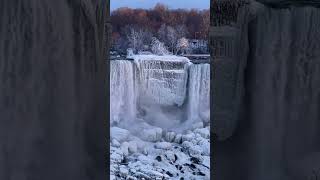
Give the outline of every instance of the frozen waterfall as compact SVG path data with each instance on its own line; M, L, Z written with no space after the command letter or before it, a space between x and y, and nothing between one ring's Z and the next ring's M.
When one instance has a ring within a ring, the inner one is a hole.
M205 123L209 121L209 115L210 69L210 64L194 64L190 62L188 58L173 56L160 56L138 55L134 57L134 61L124 60L117 60L111 61L111 83L110 81L111 91L110 93L111 101L110 105L111 109L111 123L115 123L133 121L137 119L142 119L149 124L159 127L171 130L178 129L181 124L192 125L192 123L203 122Z
M200 119L205 123L209 122L210 116L210 65L208 64L195 64L191 66L190 65L189 74L189 85L188 90L189 88L188 99L189 103L188 104L188 121L192 123L197 121Z
M110 76L110 116L111 114L110 120L111 125L114 123L118 123L122 120L123 121L131 121L135 119L136 109L136 99L134 83L135 82L134 75L134 71L133 64L129 61L121 60L119 61L111 61Z

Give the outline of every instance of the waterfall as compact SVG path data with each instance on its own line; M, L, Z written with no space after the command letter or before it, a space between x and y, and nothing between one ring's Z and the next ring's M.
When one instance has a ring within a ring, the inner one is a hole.
M136 99L134 83L135 82L134 77L134 72L133 63L129 61L121 60L123 61L111 61L110 66L110 112L111 116L110 117L111 123L118 123L121 121L131 121L135 119L136 109Z
M137 66L139 85L140 99L140 103L154 104L172 106L174 105L181 106L184 102L186 98L186 86L187 82L188 74L187 70L190 63L188 59L183 57L179 58L172 56L168 56L165 61L164 58L154 58L157 56L137 56L135 62Z
M184 127L189 127L192 123L199 122L209 122L209 105L210 97L209 93L210 79L210 64L192 64L187 58L174 56L154 56L140 55L134 57L134 62L126 60L111 61L111 91L110 93L111 101L110 105L111 109L111 123L128 122L138 119L142 119L146 122L154 126L173 130L179 128L184 121L186 123Z
M199 121L200 118L203 122L209 122L210 116L210 65L208 64L195 64L191 66L190 65L189 74L188 100L189 101L188 106L188 121L192 123L193 122Z

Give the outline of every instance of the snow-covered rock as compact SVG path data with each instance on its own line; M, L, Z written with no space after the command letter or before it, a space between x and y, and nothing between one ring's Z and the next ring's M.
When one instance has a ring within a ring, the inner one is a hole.
M160 141L162 137L162 129L160 128L153 128L149 129L146 129L142 130L141 134L140 135L142 139L146 141L153 142Z
M172 148L172 144L168 142L158 142L155 144L155 148L160 149L162 149L167 150Z
M111 127L111 138L117 140L118 142L122 142L128 140L129 136L130 136L130 132L128 130L117 127Z
M134 179L140 180L141 179L155 179L178 180L182 177L186 180L210 180L210 137L205 134L207 133L200 133L210 129L208 128L202 128L186 134L177 134L175 138L178 136L185 136L183 144L165 141L161 142L146 142L136 139L128 142L124 142L121 144L121 148L114 147L111 142L111 161L115 165L111 169L111 174L115 176L117 180ZM148 153L144 155L139 149L142 145L138 142L144 142L143 146L147 149ZM130 146L137 146L138 151L135 153L131 153ZM120 148L128 149L128 154L124 151ZM193 137L190 142L190 137Z
M182 136L182 140L183 142L186 141L191 141L195 138L195 134L194 133L190 133Z
M175 132L167 132L165 135L165 140L169 142L173 142L175 140L176 134Z
M138 150L138 146L136 141L130 141L128 144L128 149L130 153L136 153Z
M120 148L122 152L125 156L128 156L129 154L129 143L127 142L123 142L125 143L122 143Z
M120 145L120 142L115 139L112 139L112 145L115 147L120 147L121 143Z
M210 137L210 131L206 128L200 128L202 129L197 129L193 132L196 133L200 134L203 138L209 139Z
M182 135L181 134L177 134L175 137L174 142L180 144L182 140Z
M124 177L128 176L129 172L129 171L123 164L121 167L120 165L119 171L120 175Z

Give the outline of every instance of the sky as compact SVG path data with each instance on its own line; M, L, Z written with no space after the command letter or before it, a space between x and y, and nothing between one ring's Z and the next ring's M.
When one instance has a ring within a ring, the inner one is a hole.
M198 9L209 9L210 5L210 0L110 0L110 5L111 11L116 9L120 7L140 8L148 9L153 8L157 3L161 3L169 6L170 9L184 8L189 9L193 8Z

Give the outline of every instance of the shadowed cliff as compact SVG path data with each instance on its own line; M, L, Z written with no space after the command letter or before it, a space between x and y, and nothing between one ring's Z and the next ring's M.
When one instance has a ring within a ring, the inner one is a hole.
M107 97L105 53L104 26L107 2L103 0L82 0L78 1L60 0L30 0L26 1L14 0L2 0L0 4L0 180L93 180L106 178L105 161L105 125L108 117L106 113Z

